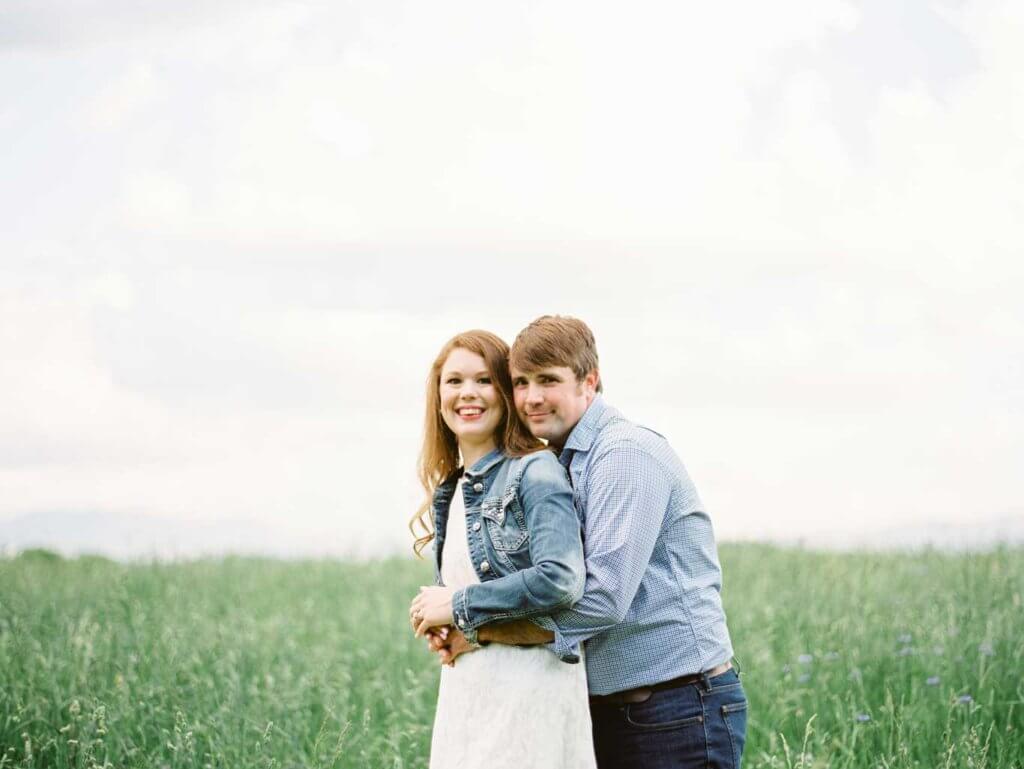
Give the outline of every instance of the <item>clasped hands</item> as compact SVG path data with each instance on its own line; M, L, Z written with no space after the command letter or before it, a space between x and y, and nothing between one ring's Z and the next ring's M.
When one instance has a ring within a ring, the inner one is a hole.
M437 653L441 664L453 666L456 658L462 654L474 650L465 637L453 624L452 597L455 591L453 588L441 586L421 586L419 594L410 603L410 623L416 637L426 637L430 651Z

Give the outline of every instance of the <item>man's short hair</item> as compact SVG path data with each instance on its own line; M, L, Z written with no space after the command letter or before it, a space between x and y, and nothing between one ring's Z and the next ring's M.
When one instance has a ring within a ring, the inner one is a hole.
M599 369L598 355L593 333L583 321L573 317L553 315L545 315L536 319L518 334L511 348L509 358L510 366L528 373L542 368L554 366L565 366L573 371L578 381L582 381L590 371ZM603 387L599 376L596 390L601 393Z

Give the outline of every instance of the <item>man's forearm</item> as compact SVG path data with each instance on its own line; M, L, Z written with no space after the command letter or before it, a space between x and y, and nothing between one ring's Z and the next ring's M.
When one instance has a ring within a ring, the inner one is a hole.
M538 626L528 620L518 620L507 623L485 625L478 628L478 640L482 642L494 642L509 645L535 645L551 643L554 639L554 633Z

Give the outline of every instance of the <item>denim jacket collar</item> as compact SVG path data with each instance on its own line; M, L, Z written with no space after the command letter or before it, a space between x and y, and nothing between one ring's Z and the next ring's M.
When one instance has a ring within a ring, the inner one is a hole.
M607 406L601 395L597 394L580 419L571 431L562 450L583 451L588 451L591 447L599 432Z
M505 458L501 450L496 448L475 462L469 470L459 467L440 483L435 490L432 502L435 509L439 506L446 506L450 500L459 478L464 475L474 478L483 478L501 461Z
M470 468L464 470L465 475L469 477L482 477L488 473L494 466L504 458L502 451L497 447L476 461Z

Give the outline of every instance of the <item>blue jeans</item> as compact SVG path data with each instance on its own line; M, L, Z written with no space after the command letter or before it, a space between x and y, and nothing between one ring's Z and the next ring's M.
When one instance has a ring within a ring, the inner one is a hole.
M736 669L731 669L722 674L682 687L654 692L646 702L621 705L591 703L594 745L599 769L739 769L746 733L747 701Z

